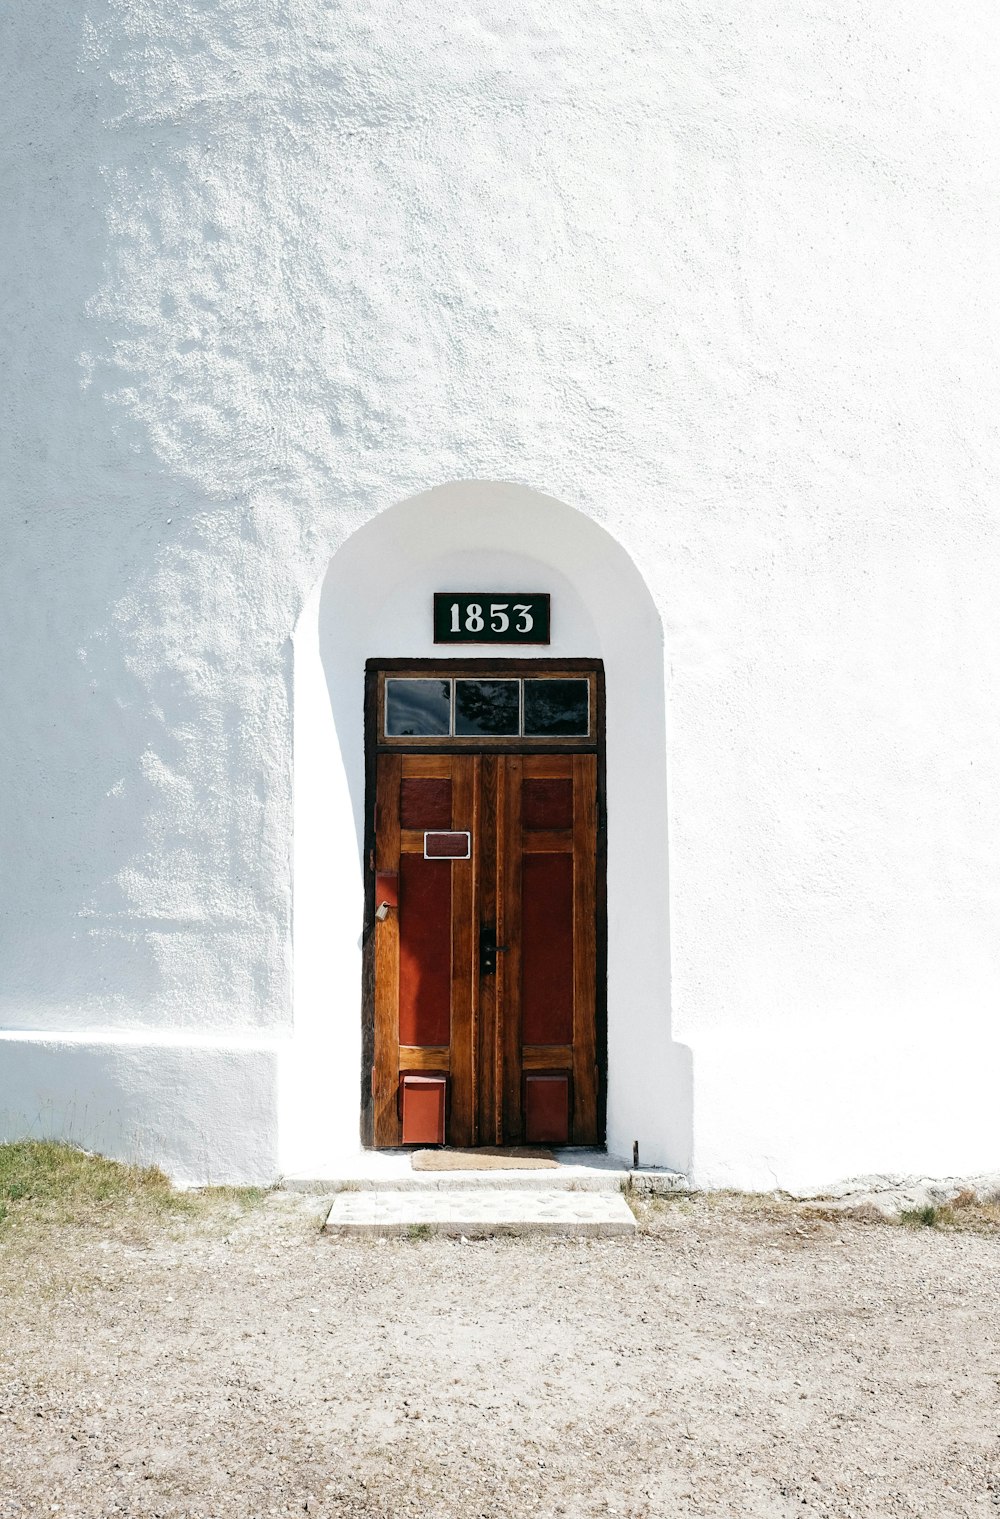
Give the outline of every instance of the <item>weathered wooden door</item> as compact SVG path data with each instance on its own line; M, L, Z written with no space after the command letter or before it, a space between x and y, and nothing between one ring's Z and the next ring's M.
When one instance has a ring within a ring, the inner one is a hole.
M596 1010L597 760L593 753L531 753L425 754L382 752L377 758L375 840L376 889L373 1099L375 1145L439 1141L460 1145L538 1142L593 1144L598 1139Z

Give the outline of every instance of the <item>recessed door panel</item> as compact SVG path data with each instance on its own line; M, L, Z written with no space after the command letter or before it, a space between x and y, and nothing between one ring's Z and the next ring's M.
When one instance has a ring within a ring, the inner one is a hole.
M429 830L450 828L452 811L452 783L450 777L412 776L401 777L400 800L400 824L403 829Z
M573 1040L574 960L573 858L572 853L524 854L521 869L521 974L522 1044L569 1044Z
M525 831L560 829L571 828L573 823L573 784L571 778L529 778L524 780L522 788L522 825Z
M451 1003L452 917L451 864L448 860L429 859L405 853L400 860L399 915L399 1043L408 1046L440 1046L450 1044Z

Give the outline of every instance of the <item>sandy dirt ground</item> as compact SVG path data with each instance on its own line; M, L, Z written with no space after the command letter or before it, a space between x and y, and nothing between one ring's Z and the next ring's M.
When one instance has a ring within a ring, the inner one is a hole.
M276 1515L569 1516L931 1516L1000 1515L1000 1238L808 1216L804 1211L715 1198L656 1205L635 1241L335 1241L320 1236L318 1201L277 1194L246 1214L168 1223L142 1234L70 1226L9 1240L0 1252L0 1517L117 1515L231 1519Z

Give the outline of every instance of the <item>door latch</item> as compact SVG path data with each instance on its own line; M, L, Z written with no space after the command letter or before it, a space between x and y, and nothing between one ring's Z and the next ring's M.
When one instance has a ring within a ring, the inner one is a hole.
M497 967L497 955L507 950L507 945L498 945L496 941L496 930L495 925L482 925L480 930L479 943L480 976L494 975Z

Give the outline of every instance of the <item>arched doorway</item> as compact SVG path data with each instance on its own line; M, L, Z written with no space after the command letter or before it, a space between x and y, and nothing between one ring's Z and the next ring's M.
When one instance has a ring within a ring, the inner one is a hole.
M662 623L642 576L622 546L583 513L521 485L457 481L386 509L341 547L301 619L295 641L295 1033L283 1076L283 1124L289 1169L316 1165L359 1146L362 1111L372 1078L361 1013L366 853L365 669L371 662L440 660L432 625L433 592L457 586L488 586L499 593L528 587L551 595L551 641L542 652L551 661L589 661L606 676L607 879L607 1129L608 1150L627 1155L637 1139L644 1162L685 1167L690 1156L691 1094L687 1052L670 1038L665 694ZM489 661L495 649L463 648L463 659Z

